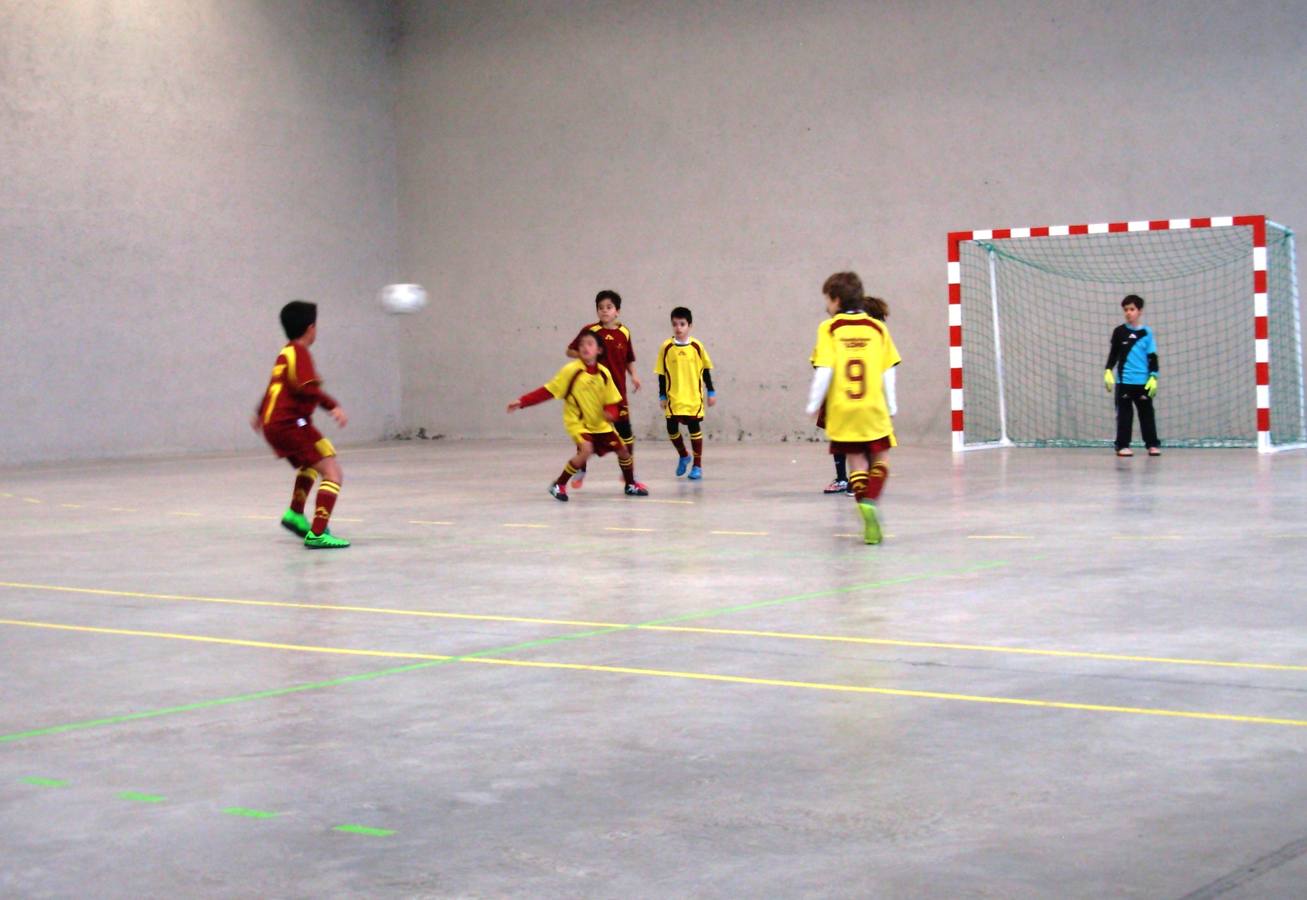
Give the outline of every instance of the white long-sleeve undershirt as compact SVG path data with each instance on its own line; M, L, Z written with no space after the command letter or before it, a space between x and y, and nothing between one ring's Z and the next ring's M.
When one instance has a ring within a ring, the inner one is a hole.
M821 408L833 377L833 370L829 367L815 367L813 374L806 411L809 415L814 414Z

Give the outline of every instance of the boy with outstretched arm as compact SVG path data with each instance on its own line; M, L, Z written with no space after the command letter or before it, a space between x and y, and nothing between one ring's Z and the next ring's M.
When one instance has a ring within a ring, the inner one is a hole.
M710 407L716 403L711 374L712 362L702 342L690 336L693 319L689 308L677 306L670 315L673 337L665 341L660 348L654 370L659 380L659 399L665 413L668 435L679 455L676 476L681 477L689 469L689 480L702 479L702 459L703 445L702 424L705 404ZM689 428L693 457L688 454L680 432L681 423Z
M562 401L564 426L577 449L561 474L549 488L549 493L559 501L568 501L567 483L585 465L592 454L603 455L611 451L617 454L627 496L647 496L648 488L634 479L633 456L612 426L619 414L622 398L608 369L598 362L599 348L597 335L588 332L578 336L577 349L579 358L564 365L548 383L508 404L508 413L555 398Z
M602 290L596 295L595 304L598 321L584 326L568 347L566 353L568 357L579 358L578 345L582 334L592 333L599 339L600 360L609 371L622 397L617 417L613 423L616 431L629 452L633 454L635 440L631 424L626 380L629 374L633 390L638 392L641 385L635 366L635 351L629 329L619 321L622 299L616 291ZM582 485L586 470L583 466L572 480L572 487L579 489Z
M281 520L282 526L304 538L304 547L312 549L332 549L348 547L349 541L331 534L328 525L341 485L343 474L333 446L312 424L311 417L318 406L325 408L340 427L347 425L347 417L334 398L324 392L309 349L316 339L316 304L297 299L285 305L279 315L288 341L277 357L267 387L251 422L253 429L261 432L274 451L297 469L291 502ZM306 501L319 474L323 478L317 492L314 515L311 521L305 515Z
M1143 315L1144 299L1131 293L1121 301L1125 323L1114 329L1103 377L1105 388L1110 393L1114 392L1117 417L1117 430L1114 446L1119 457L1132 457L1133 406L1138 408L1141 434L1149 456L1160 456L1160 441L1157 434L1152 400L1156 395L1158 383L1158 353L1153 331L1140 324Z

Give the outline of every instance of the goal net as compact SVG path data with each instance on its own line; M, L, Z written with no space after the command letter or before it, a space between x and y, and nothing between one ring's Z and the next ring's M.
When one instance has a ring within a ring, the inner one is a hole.
M1113 329L1123 321L1120 301L1129 293L1145 299L1143 325L1153 331L1157 343L1160 375L1156 405L1157 427L1164 447L1257 447L1264 452L1307 446L1307 410L1304 403L1303 352L1292 231L1258 216L954 232L949 237L950 340L954 450L1001 446L1060 447L1111 446L1115 430L1114 400L1101 381Z

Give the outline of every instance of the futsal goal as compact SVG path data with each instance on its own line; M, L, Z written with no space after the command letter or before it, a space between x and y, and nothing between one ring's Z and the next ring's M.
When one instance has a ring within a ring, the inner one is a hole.
M1145 300L1143 325L1155 331L1160 367L1156 422L1164 447L1255 447L1262 452L1307 448L1307 404L1304 400L1303 347L1292 230L1259 215L999 229L955 232L947 237L953 450L958 451L996 447L1111 447L1114 433L1113 397L1104 390L1102 376L1114 327L1122 322L1120 302L1129 293Z

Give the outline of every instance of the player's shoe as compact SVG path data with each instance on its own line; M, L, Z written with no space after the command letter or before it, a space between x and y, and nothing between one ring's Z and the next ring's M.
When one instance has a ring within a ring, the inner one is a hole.
M633 496L647 496L649 492L646 486L638 481L625 486L624 490L626 495Z
M309 520L302 514L288 508L283 515L280 522L283 527L302 538L310 532L311 528Z
M576 471L571 481L570 486L576 489L581 489L586 475L587 469L583 468Z
M1160 447L1148 447L1148 455L1151 457L1156 457L1161 455L1161 451Z
M304 547L311 549L333 549L349 547L350 541L332 534L327 529L323 534L319 535L310 532L305 536Z
M879 544L883 538L876 505L869 502L859 502L857 506L864 523L864 543L869 544Z
M1128 447L1116 450L1116 455L1119 457L1131 457L1134 455L1132 449Z
M835 479L822 491L826 494L843 494L847 492L849 487L847 480Z
M680 477L685 475L691 461L691 456L685 456L679 457L676 470L676 476Z
M549 492L555 499L564 502L568 502L569 498L565 488L555 483L550 485Z
M703 476L702 468L696 465L691 467L688 476L688 480L700 480Z

